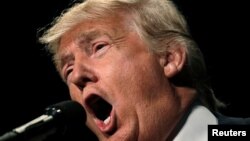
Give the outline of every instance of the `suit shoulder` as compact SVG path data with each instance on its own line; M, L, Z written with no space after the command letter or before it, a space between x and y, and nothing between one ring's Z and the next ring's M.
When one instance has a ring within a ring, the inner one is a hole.
M225 124L232 125L250 125L250 117L245 118L239 117L232 117L223 115L219 113L216 113L215 116L216 116L218 120L218 124L225 125Z

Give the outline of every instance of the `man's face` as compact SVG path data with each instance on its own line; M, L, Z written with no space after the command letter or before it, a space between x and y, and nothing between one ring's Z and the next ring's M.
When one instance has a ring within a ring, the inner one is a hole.
M160 57L148 51L148 46L137 34L132 28L125 23L123 19L116 17L112 17L100 20L89 20L83 23L77 25L65 34L61 39L58 52L60 63L60 73L67 83L70 91L71 98L82 104L86 110L87 114L87 126L98 136L99 140L106 141L140 141L165 140L175 125L180 113L180 107L178 98L173 91L164 72L164 65L160 64Z

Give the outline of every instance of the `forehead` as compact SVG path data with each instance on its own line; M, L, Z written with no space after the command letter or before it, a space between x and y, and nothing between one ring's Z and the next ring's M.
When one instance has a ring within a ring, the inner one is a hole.
M126 20L125 16L111 16L107 17L103 17L102 19L90 19L84 20L74 26L64 34L63 35L60 40L59 44L59 48L60 48L68 42L68 43L71 41L82 38L91 39L98 36L103 34L107 35L111 37L119 36L119 34L123 34L131 30L131 24Z

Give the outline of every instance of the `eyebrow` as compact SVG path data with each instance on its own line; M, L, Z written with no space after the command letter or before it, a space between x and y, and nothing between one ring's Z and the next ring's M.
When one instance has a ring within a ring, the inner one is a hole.
M95 30L97 29L89 31L82 33L80 33L76 38L74 42L76 42L77 46L81 46L80 47L84 44L88 44L92 41L96 39L101 36L105 35L109 37L111 40L111 35L106 32L102 30ZM67 47L63 52L57 53L56 57L55 60L56 58L56 63L58 67L58 69L61 69L63 66L65 64L71 60L74 60L74 58L73 54L67 51Z
M77 43L79 43L80 41L80 43L84 42L89 43L93 40L99 37L104 34L107 34L98 30L93 30L91 31L85 32L80 34L77 38L76 41L77 39Z

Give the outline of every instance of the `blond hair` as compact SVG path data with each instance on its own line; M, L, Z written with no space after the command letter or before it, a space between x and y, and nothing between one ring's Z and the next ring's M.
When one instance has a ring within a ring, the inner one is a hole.
M175 44L179 44L186 49L187 57L188 58L182 71L177 76L173 78L172 82L178 85L190 86L196 89L199 93L200 101L211 110L216 111L218 105L221 105L215 97L209 82L203 57L201 52L192 38L189 33L186 21L183 16L171 0L167 0L87 0L81 3L77 3L65 11L57 18L55 20L52 27L48 29L40 39L41 43L47 44L50 52L55 55L59 44L60 38L74 26L88 19L97 19L116 14L116 12L124 12L131 16L131 21L128 21L142 39L150 44L150 50L158 54L166 52L168 48L165 46L174 46Z

